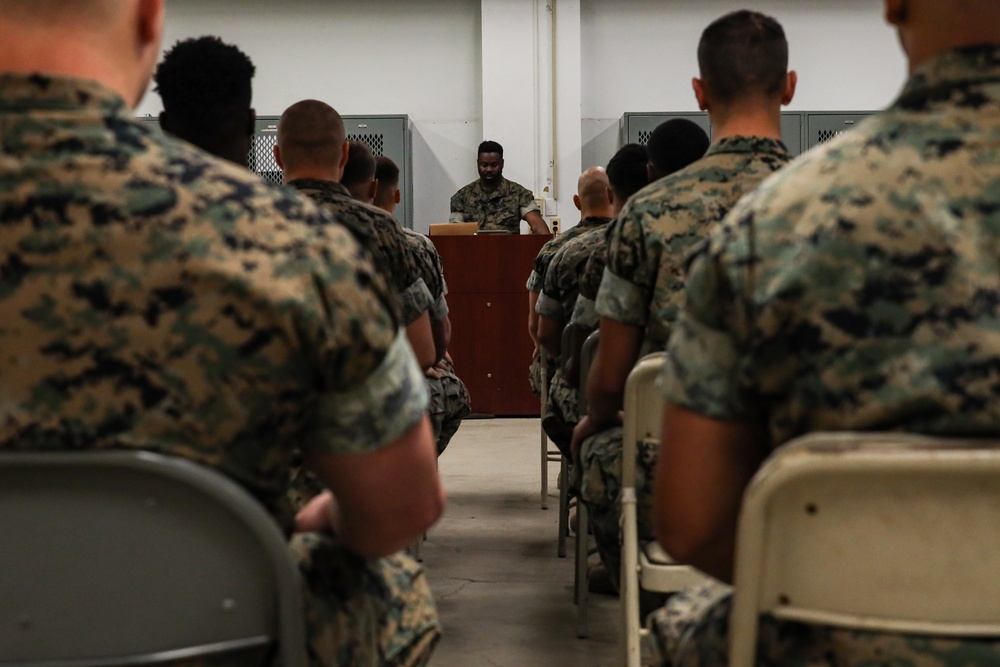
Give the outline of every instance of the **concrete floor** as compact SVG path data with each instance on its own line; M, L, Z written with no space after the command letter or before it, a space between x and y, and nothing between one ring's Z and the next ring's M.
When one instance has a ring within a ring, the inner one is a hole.
M444 635L431 664L437 667L473 667L484 665L499 667L611 667L620 664L618 598L590 596L588 639L576 639L576 609L572 600L574 541L569 539L567 559L556 557L558 502L556 483L559 464L550 464L550 509L540 510L540 462L539 421L533 418L465 421L440 460L441 475L449 497L445 515L430 532L421 552L438 602Z

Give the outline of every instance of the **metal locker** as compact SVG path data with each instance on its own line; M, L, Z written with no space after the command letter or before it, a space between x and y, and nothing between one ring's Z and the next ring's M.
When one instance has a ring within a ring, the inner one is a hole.
M805 115L807 148L810 149L853 129L856 125L872 114L872 112L807 112Z

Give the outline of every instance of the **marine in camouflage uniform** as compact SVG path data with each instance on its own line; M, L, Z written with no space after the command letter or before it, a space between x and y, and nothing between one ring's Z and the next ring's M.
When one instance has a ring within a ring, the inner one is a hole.
M536 307L538 314L566 326L570 321L580 288L580 283L588 260L596 247L601 246L610 218L591 217L582 221L574 230L580 231L559 247L550 260L544 274L542 289ZM559 449L568 455L573 426L579 421L578 405L579 391L563 379L563 369L558 367L549 386L548 403L542 418L543 428Z
M806 156L744 200L697 254L687 280L687 304L674 329L660 386L668 402L718 421L760 420L765 424L771 449L812 431L901 431L932 435L994 437L1000 434L1000 344L994 334L1000 327L1000 270L997 263L1000 231L994 223L1000 195L1000 45L954 50L934 57L916 70L899 99L888 109ZM764 620L759 648L763 664L926 667L1000 664L1000 643L986 640L942 640L924 636L882 635ZM662 648L674 665L725 666L730 591L716 587L678 595L653 620Z
M533 263L533 269L526 283L526 289L530 292L540 295L542 291L548 268L555 254L567 243L594 228L600 219L605 224L608 219L584 218L579 224L546 242L540 250ZM532 393L537 396L541 394L542 353L540 349L533 359L529 369L529 382L531 386ZM554 384L554 376L558 367L558 361L544 354L547 385L551 391Z
M124 101L107 87L80 79L0 74L0 336L0 448L26 450L134 448L181 456L222 472L246 487L290 534L294 515L285 495L295 446L336 454L369 453L405 434L422 418L426 397L421 375L401 332L390 292L352 236L308 201L136 123ZM345 664L420 664L438 635L433 600L420 567L403 558L364 562L329 536L299 536L294 540L316 540L315 548L301 551L313 665Z
M404 324L410 324L426 311L433 302L430 287L423 278L426 273L419 264L419 257L412 252L402 229L391 215L375 207L353 199L347 189L339 183L324 180L303 178L290 181L287 184L315 201L339 219L343 219L353 227L369 230L372 240L370 247L373 251L376 267L397 291Z
M788 151L780 141L768 138L739 136L726 138L712 145L703 159L644 188L630 200L608 231L607 263L595 306L598 316L644 329L641 356L664 348L682 302L687 253L707 235L712 225L719 222L741 197L789 161ZM582 485L581 498L587 503L598 548L605 565L615 578L620 568L620 511L618 502L621 469L622 429L612 428L585 440L580 449ZM637 492L639 499L640 539L652 539L649 514L651 487L647 482L655 463L655 450L641 445L637 454Z
M520 221L530 212L540 210L531 191L515 182L500 177L498 186L491 193L484 190L480 180L476 180L457 191L452 197L450 203L450 222L477 222L481 230L504 230L517 235L520 231Z
M471 397L465 385L457 375L449 358L445 357L425 373L430 398L428 411L439 456L443 452L467 415L471 413ZM440 256L432 241L423 234L402 228L412 252L416 254L433 302L429 310L431 322L442 322L448 317L447 288Z

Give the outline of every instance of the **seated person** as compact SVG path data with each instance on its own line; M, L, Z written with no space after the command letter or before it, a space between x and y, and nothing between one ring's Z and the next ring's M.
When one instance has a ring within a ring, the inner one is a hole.
M606 266L595 306L600 319L600 340L587 382L588 413L575 428L572 448L580 463L580 497L587 507L601 559L614 583L620 570L620 535L621 415L626 378L642 355L663 349L683 299L685 257L740 198L789 161L790 155L781 140L780 109L793 96L796 76L787 71L788 48L783 29L775 20L755 12L743 11L726 15L704 31L698 50L701 77L695 80L695 91L700 107L708 110L715 140L704 157L634 195L609 229ZM639 539L653 539L650 521L651 486L648 481L656 456L655 446L639 446L636 485L639 502Z
M661 386L666 398L659 469L656 474L656 531L666 550L678 561L691 564L723 582L732 582L736 527L745 487L769 454L797 436L816 431L897 431L938 436L996 439L1000 433L1000 380L993 370L999 367L1000 289L995 218L1000 142L1000 7L996 2L951 0L885 0L886 16L896 26L909 61L911 75L899 99L887 110L805 156L740 203L694 257L687 278L687 299L670 338ZM757 664L833 666L888 665L1000 665L1000 638L883 634L761 618ZM667 665L728 665L727 634L731 589L717 584L675 595L654 623Z
M517 235L520 230L520 222L523 218L528 224L532 234L546 234L550 233L530 190L503 177L504 160L502 146L494 141L483 141L477 150L477 164L479 179L460 189L451 198L450 222L477 222L481 230L504 230Z
M558 364L561 331L557 333L550 332L545 343L539 340L538 331L539 320L536 305L552 258L563 245L583 234L610 221L610 205L607 200L608 177L603 167L591 167L578 178L578 190L573 199L574 204L581 213L580 223L545 243L537 255L526 285L528 292L528 323L529 333L536 348L529 370L529 381L534 395L541 395L541 374L544 368L546 385L551 387L552 380Z
M457 375L447 350L451 334L446 297L447 291L441 259L435 246L429 238L412 230L403 228L411 248L421 259L420 265L429 268L424 277L434 299L430 312L431 327L433 332L437 359L435 366L425 371L430 397L428 411L439 455L446 449L451 439L457 431L464 417L471 413L471 399L467 388ZM374 158L375 168L373 180L376 186L374 205L392 215L400 200L399 179L399 169L391 159L381 156Z
M69 3L8 0L0 5L0 117L0 161L8 187L0 189L0 255L7 264L0 280L0 395L4 396L0 449L25 451L139 449L183 457L227 475L255 496L289 535L302 572L308 647L311 665L424 665L439 634L433 602L422 568L397 552L421 535L441 515L443 499L425 408L426 392L385 283L347 229L295 192L266 185L256 175L135 122L132 109L146 88L158 55L165 17L162 0L79 0ZM285 496L295 448L328 490L297 517ZM248 665L248 655L214 656L213 665Z

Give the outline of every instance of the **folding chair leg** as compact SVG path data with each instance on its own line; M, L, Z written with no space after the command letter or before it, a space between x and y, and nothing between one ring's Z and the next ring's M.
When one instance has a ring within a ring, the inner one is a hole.
M577 606L577 638L585 638L589 637L588 622L588 606L589 598L587 568L588 558L589 524L586 506L582 501L577 501L577 510L576 567L574 602Z
M557 557L562 558L566 558L566 543L569 530L569 481L570 469L569 461L564 455L561 459L561 471L560 476L561 482L559 498L559 531L557 547Z

